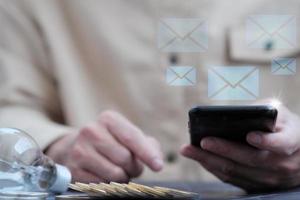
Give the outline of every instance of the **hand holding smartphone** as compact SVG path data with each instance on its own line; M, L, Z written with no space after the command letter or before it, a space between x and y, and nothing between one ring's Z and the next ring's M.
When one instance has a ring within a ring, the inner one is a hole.
M202 138L209 136L219 137L235 141L246 142L246 135L251 131L274 132L278 112L276 108L270 105L248 105L246 106L199 106L192 108L189 112L189 129L191 140L191 144L195 146L200 146L200 142Z

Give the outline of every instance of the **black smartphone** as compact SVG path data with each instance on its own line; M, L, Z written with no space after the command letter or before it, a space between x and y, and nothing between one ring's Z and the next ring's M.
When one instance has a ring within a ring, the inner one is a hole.
M211 136L224 138L226 139L243 142L246 142L246 136L249 132L254 131L270 132L274 132L278 112L276 108L270 105L250 105L242 106L199 106L192 108L189 112L189 129L191 140L191 144L195 146L200 146L200 142L203 137Z

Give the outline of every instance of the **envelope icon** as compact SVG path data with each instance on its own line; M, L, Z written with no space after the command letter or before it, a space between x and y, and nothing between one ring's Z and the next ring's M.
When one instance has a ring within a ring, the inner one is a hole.
M174 86L190 86L195 84L196 82L196 70L194 67L190 66L172 66L168 68L166 74L166 80L167 84Z
M272 74L277 75L292 75L296 73L296 59L294 58L276 58L278 59L273 59L272 62L271 68Z
M294 48L297 42L296 43L297 38L296 27L297 26L295 17L291 15L252 15L247 18L246 23L246 39L248 47L253 48L267 48L268 44L272 46L273 49L287 49Z
M213 100L254 100L258 97L259 93L259 69L255 67L249 66L221 66L219 67L212 67L208 69L208 97Z
M205 20L197 18L166 18L160 20L159 24L158 33L158 48L165 52L203 52L207 50L208 46L207 24Z

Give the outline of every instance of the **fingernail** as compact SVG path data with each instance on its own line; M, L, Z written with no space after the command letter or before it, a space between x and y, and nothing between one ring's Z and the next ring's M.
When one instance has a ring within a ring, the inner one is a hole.
M207 139L202 139L200 144L203 149L207 149L207 150L211 149L214 145L214 141L211 139L205 138Z
M253 133L252 132L249 136L250 143L251 142L255 144L260 144L262 139L261 140L261 136L257 134Z
M154 158L153 165L154 170L158 171L162 169L164 164L162 159L158 158L156 158L155 160Z

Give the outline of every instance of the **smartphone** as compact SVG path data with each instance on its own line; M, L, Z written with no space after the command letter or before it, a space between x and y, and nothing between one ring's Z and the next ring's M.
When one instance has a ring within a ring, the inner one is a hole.
M242 106L199 106L192 108L189 112L189 129L191 141L191 144L195 146L200 146L200 142L202 138L209 136L219 137L235 141L246 142L246 136L250 131L274 132L278 112L276 108L270 105L250 105Z

